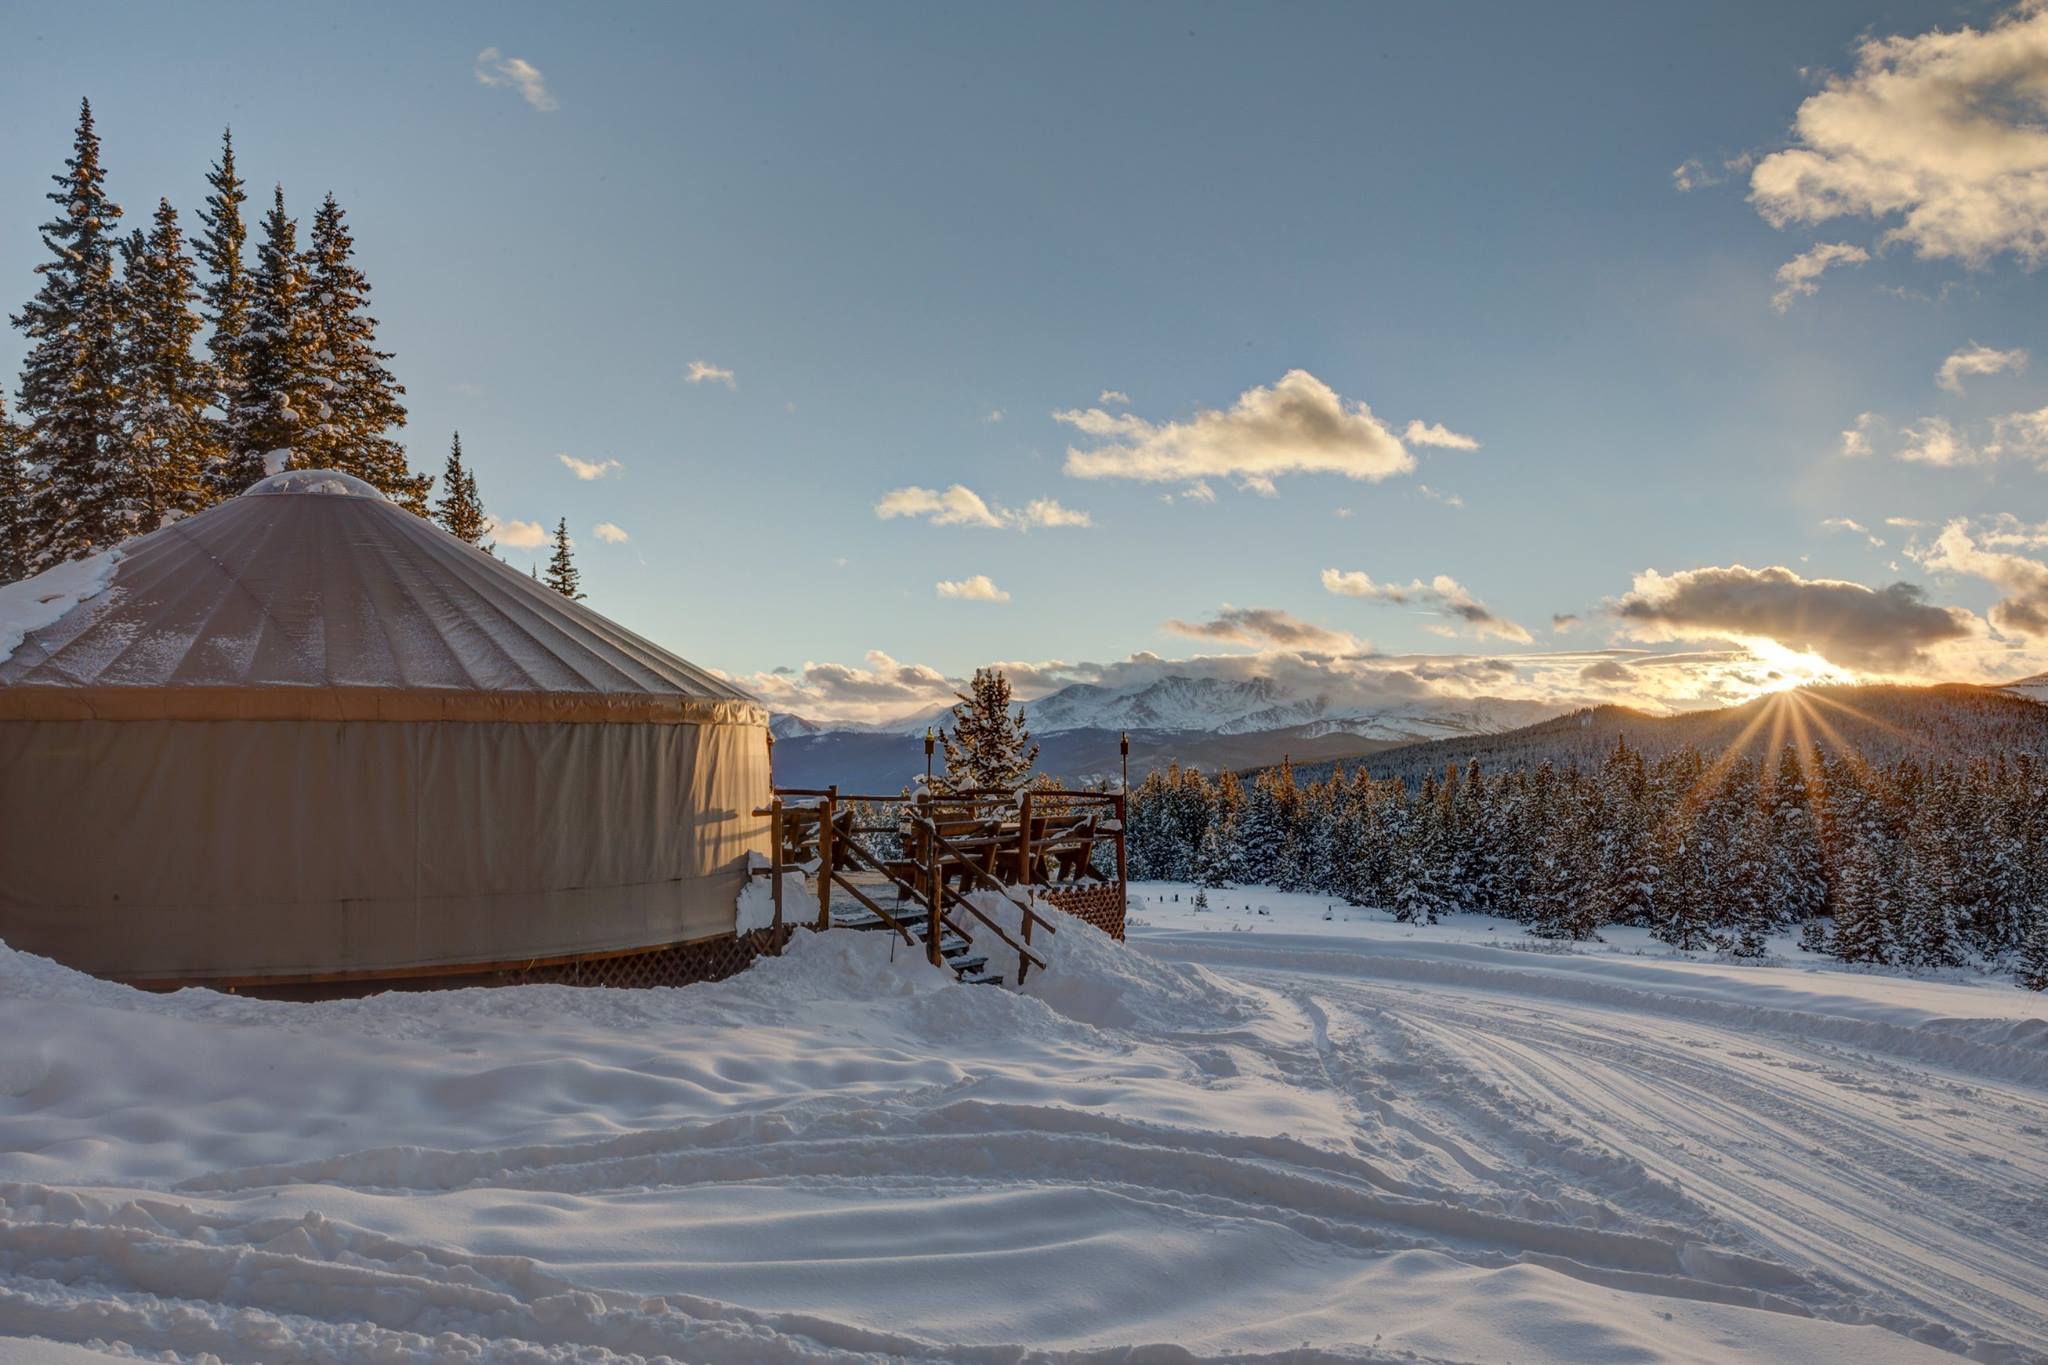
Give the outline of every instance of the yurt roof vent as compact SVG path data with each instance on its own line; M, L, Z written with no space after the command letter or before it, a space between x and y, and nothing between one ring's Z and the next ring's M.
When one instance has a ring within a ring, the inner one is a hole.
M266 477L249 486L241 496L266 496L292 494L311 494L358 497L388 501L382 492L369 483L355 476L331 469L291 470Z

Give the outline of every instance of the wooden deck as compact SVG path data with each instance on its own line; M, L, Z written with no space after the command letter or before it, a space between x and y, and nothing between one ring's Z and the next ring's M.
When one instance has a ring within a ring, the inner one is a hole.
M777 930L786 924L892 932L968 982L997 983L1004 977L990 969L991 959L1016 963L1019 983L1045 960L1031 945L1058 931L1059 911L1071 912L1121 939L1126 901L1123 794L1035 788L1021 793L963 793L938 796L866 796L827 789L778 789L764 815L771 819L773 858L762 874L773 879Z

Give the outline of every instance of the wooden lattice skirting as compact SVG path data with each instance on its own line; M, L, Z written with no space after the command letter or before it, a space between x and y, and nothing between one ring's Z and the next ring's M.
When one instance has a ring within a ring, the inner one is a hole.
M1125 938L1125 906L1124 889L1115 883L1096 886L1040 891L1038 899L1094 926L1120 942Z
M759 956L780 950L793 930L786 925L779 931L768 929L640 949L520 962L503 962L417 974L352 974L342 979L274 978L250 981L161 981L132 983L145 988L167 990L193 984L263 998L301 1000L352 998L389 990L429 990L508 985L541 984L631 988L686 985L722 979L743 970Z

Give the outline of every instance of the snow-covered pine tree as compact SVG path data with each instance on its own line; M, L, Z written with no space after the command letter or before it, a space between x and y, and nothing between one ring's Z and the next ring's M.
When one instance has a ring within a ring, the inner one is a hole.
M1228 842L1223 825L1212 821L1203 836L1194 861L1193 878L1202 887L1219 889L1228 885L1231 861Z
M1823 912L1826 886L1822 872L1821 849L1812 797L1798 750L1789 743L1782 748L1766 797L1766 807L1771 824L1772 884L1773 915L1782 922L1802 924Z
M154 530L165 521L200 510L206 504L202 484L214 433L205 413L215 388L209 366L193 352L201 322L197 312L192 260L186 253L176 213L167 200L160 200L148 237L136 230L123 245L126 326L122 337L121 428L125 464L141 474L147 495L146 512L136 531Z
M467 543L489 552L495 547L484 543L490 524L481 502L473 474L463 463L459 432L454 434L449 455L441 481L442 496L435 508L434 519L448 532Z
M1029 781L1040 749L1030 738L1023 706L1013 706L1011 685L1001 669L977 669L966 693L956 693L957 702L951 709L950 724L939 732L946 769L940 787L946 791L972 790L1017 791ZM1172 823L1186 827L1176 817Z
M0 392L0 584L14 582L27 575L30 521L32 514L27 476L19 456L22 433L10 417L4 392Z
M584 595L580 590L580 573L575 566L572 553L573 543L566 530L566 518L560 518L554 538L554 548L543 580L548 587L572 600L582 600Z
M30 340L19 387L21 414L28 427L20 455L29 467L32 501L29 566L34 571L111 546L132 532L146 502L147 490L123 461L119 436L122 296L115 274L116 223L122 212L106 195L99 139L88 100L82 101L72 154L48 197L59 211L40 231L52 258L35 268L43 280L36 294L11 321Z
M1597 899L1603 919L1616 923L1638 925L1649 923L1656 878L1653 832L1648 805L1647 777L1641 756L1618 735L1616 746L1603 765L1600 780L1599 865Z
M227 448L210 475L209 492L216 500L235 496L264 475L266 456L293 449L305 433L317 408L311 328L304 304L305 279L296 244L296 222L286 214L281 186L275 190L272 209L265 215L256 268L250 277L250 303L245 330L235 343L237 387L231 398L226 420Z
M252 287L245 259L247 228L241 210L247 199L246 189L236 169L231 129L224 130L220 158L209 170L207 180L210 192L198 216L205 229L196 241L196 255L206 274L201 287L215 391L211 403L215 411L206 478L208 496L226 496L233 476L215 467L230 458L233 447L227 420L240 392L244 359L242 347L250 316Z
M2028 927L2019 949L2016 973L2018 984L2027 990L2040 991L2048 990L2048 904L2039 904L2033 907L2028 918Z
M1766 952L1769 935L1775 925L1772 833L1775 826L1769 809L1754 805L1741 819L1730 849L1723 878L1724 902L1730 923L1729 946L1735 956L1760 959Z
M1239 821L1230 880L1243 885L1271 883L1276 871L1286 833L1281 815L1275 770L1259 774L1248 792L1244 814Z
M410 472L403 446L387 433L405 425L407 414L400 400L405 391L385 365L392 355L376 349L376 319L368 314L370 286L354 259L353 239L341 209L330 192L316 212L301 266L306 279L304 305L310 337L310 359L315 400L300 436L301 462L310 467L336 468L364 479L422 518L429 515L427 498L434 479Z
M1835 955L1846 962L1892 963L1897 953L1890 861L1886 855L1889 837L1878 809L1879 797L1866 789L1844 793L1841 809L1844 840L1838 872L1833 937Z
M1957 912L1957 869L1951 855L1951 841L1961 801L1952 768L1935 775L1922 786L1918 811L1905 842L1899 880L1900 951L1907 964L1924 967L1954 967L1963 960Z

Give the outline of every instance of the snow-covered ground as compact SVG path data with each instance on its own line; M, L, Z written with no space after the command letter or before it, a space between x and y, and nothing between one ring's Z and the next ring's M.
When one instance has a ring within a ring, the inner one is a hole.
M2048 1002L1993 981L1929 981L1677 959L1632 943L1594 952L1540 953L1509 925L1469 918L1422 930L1308 897L1239 890L1192 914L1192 888L1146 887L1130 951L1069 922L1025 994L954 984L874 934L800 935L791 953L719 985L628 993L534 986L291 1007L197 992L145 997L0 948L0 1364L134 1357L196 1361L1121 1361L1827 1361L2032 1360L2048 1354Z

